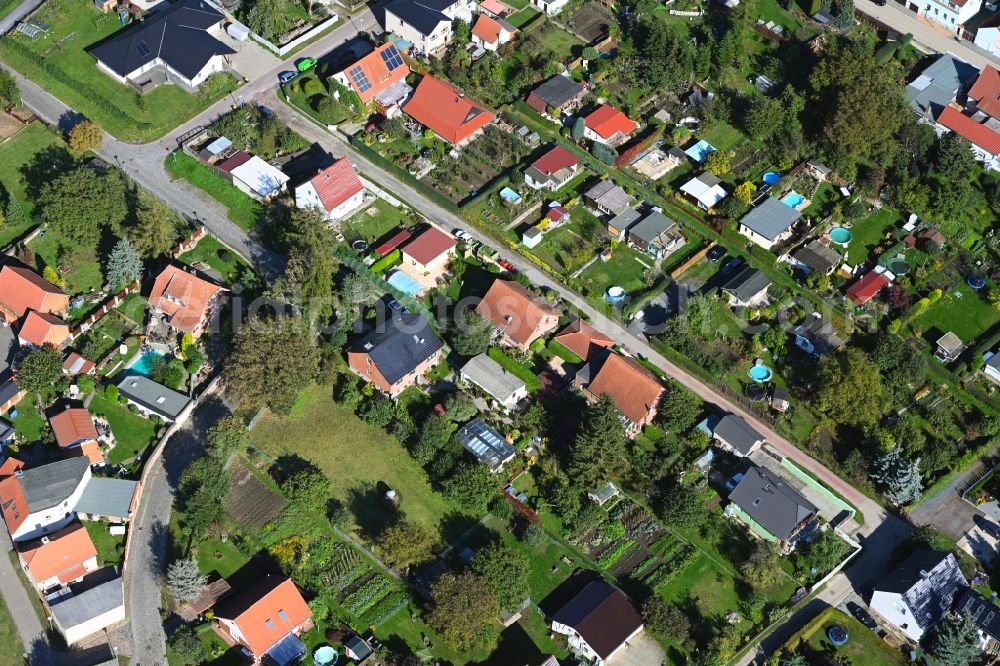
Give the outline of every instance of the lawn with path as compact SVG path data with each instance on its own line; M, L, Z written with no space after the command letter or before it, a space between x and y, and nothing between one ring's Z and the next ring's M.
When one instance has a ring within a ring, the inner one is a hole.
M601 297L609 287L615 286L621 287L634 297L647 288L642 276L646 270L655 267L655 261L647 255L641 254L622 244L617 247L608 261L599 260L594 262L580 274L579 278L587 294Z
M856 620L833 608L828 608L791 639L785 646L786 653L796 650L805 655L810 666L828 663L828 659L840 659L842 663L865 664L865 666L900 666L907 662L903 655ZM827 632L830 626L838 625L848 630L849 641L844 646L835 646L829 639Z
M100 395L95 395L89 406L90 412L96 416L103 416L109 423L116 440L115 447L108 453L108 462L113 465L134 457L148 446L155 433L155 428L152 421L132 413L128 409L110 402Z
M993 328L1000 320L1000 311L987 300L987 293L994 287L991 281L987 281L987 287L977 291L973 289L963 280L956 287L944 292L940 300L928 307L929 308L912 322L922 328L926 337L935 339L947 332L953 332L967 345L971 345L982 335Z
M185 252L178 257L179 262L192 266L201 263L205 264L218 274L221 279L225 284L230 285L237 281L239 277L247 271L252 271L250 265L238 255L213 237L206 234L192 249Z
M178 150L166 158L165 165L167 172L175 179L183 179L207 193L222 205L227 208L230 220L245 230L252 230L264 217L264 206L226 180L211 168L202 164L192 157Z
M49 25L49 30L34 41L14 31L0 41L0 56L5 62L120 139L132 142L151 141L191 118L228 92L229 88L217 90L211 97L202 93L190 94L175 85L162 85L140 97L131 86L123 85L100 71L86 49L123 30L117 16L113 12L104 14L92 3L81 4L72 0L49 0L32 17Z
M367 540L385 528L388 518L382 504L383 486L397 490L401 498L400 510L410 519L436 530L442 529L444 520L448 517L445 538L458 535L469 526L462 520L452 520L458 510L432 488L426 474L397 440L383 431L369 427L351 411L335 403L330 395L330 387L312 386L302 392L291 414L286 418L265 412L251 432L252 443L270 456L297 455L313 462L333 481L335 498L344 502L355 516L356 530Z
M409 218L405 209L395 208L379 197L374 202L342 224L341 230L348 242L361 239L373 245L377 241L385 238L401 226L409 222ZM375 209L375 215L369 213L371 209Z
M897 212L887 207L883 207L850 229L853 237L848 247L847 256L847 262L852 265L859 264L869 259L873 251L882 241L889 230L899 223L900 218Z

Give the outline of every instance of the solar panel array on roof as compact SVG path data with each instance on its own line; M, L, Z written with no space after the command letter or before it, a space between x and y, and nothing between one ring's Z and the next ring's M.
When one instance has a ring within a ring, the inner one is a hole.
M373 87L371 83L360 66L357 66L350 70L350 75L358 89L359 93L365 93Z
M402 57L394 45L391 45L381 52L381 56L388 70L391 72L403 64L403 60Z

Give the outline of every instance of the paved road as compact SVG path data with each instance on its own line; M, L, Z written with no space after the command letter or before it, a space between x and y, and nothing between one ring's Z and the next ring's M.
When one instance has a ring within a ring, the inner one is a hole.
M206 395L181 430L169 439L162 456L155 461L147 479L139 509L132 522L132 532L129 556L130 560L125 574L126 608L132 632L133 650L130 663L139 666L160 666L166 662L166 646L160 602L162 597L160 583L164 571L170 519L175 491L179 477L189 464L202 454L205 432L217 421L229 413L229 408L216 395Z
M958 475L948 484L932 496L908 512L908 516L913 523L920 525L931 525L953 538L958 539L974 526L974 516L985 515L968 502L964 501L959 493L979 475L1000 463L997 457L1000 446L983 457L979 463L973 465Z
M972 42L965 40L959 41L944 28L919 17L913 12L891 0L884 6L878 6L870 0L855 0L855 9L874 18L900 32L913 34L915 43L925 51L944 53L949 52L980 68L987 64L1000 65L1000 59L975 46Z
M41 650L36 650L32 660L33 664L36 657L41 663L47 655L39 654L42 649L47 653L48 643L44 641L44 635L42 626L35 612L27 591L21 581L8 555L10 544L9 539L5 533L2 537L3 545L0 554L0 592L7 607L14 621L15 626L23 644L28 651L32 650L31 646L38 646Z
M30 14L42 4L43 0L25 0L7 15L0 20L0 36L13 29L17 23L25 17Z

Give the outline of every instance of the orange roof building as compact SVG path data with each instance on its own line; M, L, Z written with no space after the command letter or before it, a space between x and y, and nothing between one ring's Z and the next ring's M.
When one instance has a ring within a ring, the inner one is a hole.
M615 341L597 330L587 322L581 319L577 319L555 336L554 340L568 349L585 361L590 360L615 345Z
M92 464L99 464L104 462L105 458L97 442L98 434L93 419L87 409L81 408L71 408L52 416L49 420L58 445L74 455L82 455L88 457Z
M45 280L29 269L24 267L5 265L0 271L0 311L7 322L11 323L21 318L31 309L43 313L61 313L69 307L69 297L65 292Z
M430 129L442 139L455 145L461 145L470 140L494 119L493 115L450 85L429 75L424 75L408 103L402 109L415 120Z
M421 270L432 270L447 263L454 252L457 242L455 238L435 227L431 227L402 248L403 261Z
M196 337L201 334L207 324L221 306L223 294L227 292L225 288L187 272L174 265L168 265L156 279L149 297L149 304L155 316L164 318L171 327L183 333L191 333Z
M609 396L629 423L627 430L629 435L633 435L655 418L659 401L665 389L656 377L634 360L615 353L607 353L603 360L591 361L590 366L590 375L584 387L585 392L595 400L605 393Z
M79 523L75 523L54 533L50 536L27 542L17 544L16 548L22 566L30 579L39 590L44 591L78 581L86 575L98 568L97 551L86 529Z
M533 342L555 328L558 324L559 315L554 307L516 282L496 279L476 309L479 314L494 324L501 333L503 342L526 352Z
M585 137L594 141L610 145L618 145L627 139L639 126L622 112L605 103L600 107L586 116L584 120L585 124Z
M974 100L978 109L995 118L1000 118L1000 71L991 65L985 65L968 94L969 99Z
M70 341L71 336L69 326L56 315L30 310L24 320L18 334L19 343L23 346L41 347L48 344L59 349Z
M12 457L7 457L1 465L0 463L0 480L2 480L15 475L16 472L24 469L25 465L23 462L16 458Z
M386 42L370 53L335 75L336 80L352 89L366 103L394 84L404 80L411 71L394 43Z
M299 634L312 628L311 611L291 579L267 574L244 592L227 598L216 604L214 611L218 629L231 643L243 646L253 655L254 663L260 663L268 653L280 646L282 654L286 654L289 647L294 647Z
M495 19L485 14L480 14L471 32L472 42L490 51L496 51L500 46L513 40L518 31L513 25L500 18Z
M63 369L64 374L71 376L86 375L92 374L96 371L96 367L94 363L77 352L71 351L64 360Z
M318 207L325 211L328 217L334 221L343 219L363 205L365 188L350 160L345 157L336 161L330 166L322 170L310 179L295 188L295 201L298 208Z

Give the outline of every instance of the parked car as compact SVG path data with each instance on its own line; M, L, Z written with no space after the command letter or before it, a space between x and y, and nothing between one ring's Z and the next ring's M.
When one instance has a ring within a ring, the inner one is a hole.
M725 485L725 490L730 493L737 486L744 476L744 474L738 471Z
M499 266L507 271L514 271L515 269L514 265L509 262L505 260L500 260L497 262Z
M878 632L878 625L871 615L863 608L855 602L851 601L846 604L847 609L851 614L856 619L867 628L874 632Z
M310 57L300 59L296 64L297 72L306 72L310 70L315 67L318 62L316 58Z
M887 2L887 0L873 0L874 4L878 6L886 6Z
M721 273L728 276L734 273L742 267L745 263L744 258L737 256L732 259L723 266Z
M716 262L723 258L726 254L726 249L722 246L715 246L706 255L707 259L711 262Z
M294 79L297 75L296 72L288 71L282 71L278 76L279 83L283 85L288 83Z
M974 517L974 523L983 531L997 539L1000 539L1000 525L990 520L983 516L977 514Z
M452 234L458 239L463 240L471 237L467 232L460 228L456 228L452 230Z

